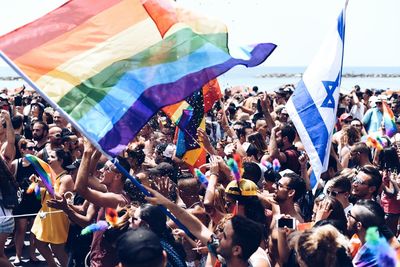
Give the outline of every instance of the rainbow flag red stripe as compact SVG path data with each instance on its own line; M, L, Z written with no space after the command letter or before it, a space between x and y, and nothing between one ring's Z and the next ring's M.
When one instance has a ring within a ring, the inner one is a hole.
M122 0L71 0L60 7L35 21L0 37L0 48L42 91L53 105L62 109L85 133L91 140L98 143L106 153L113 156L119 154L154 114L162 107L176 103L191 95L206 83L239 64L251 67L260 64L272 53L276 46L272 44L257 44L249 53L249 58L243 59L230 57L227 46L227 34L225 25L216 22L175 7L173 2L166 1L156 1Z
M54 190L53 186L55 183L56 174L54 172L48 164L39 158L35 156L28 154L25 157L32 165L41 179L44 185L51 196L54 196Z

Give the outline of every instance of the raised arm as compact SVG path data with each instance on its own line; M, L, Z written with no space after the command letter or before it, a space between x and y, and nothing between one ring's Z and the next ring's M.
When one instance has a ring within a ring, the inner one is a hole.
M117 208L118 204L122 205L126 202L121 195L109 192L102 192L89 188L89 184L88 182L90 162L91 157L95 150L93 145L87 140L85 140L85 147L81 163L79 167L75 184L75 191L87 200L92 203L98 206L105 207Z
M152 197L146 197L146 200L150 203L154 205L161 205L167 208L190 232L204 244L207 244L210 238L213 233L205 226L201 223L199 219L189 213L184 209L180 207L176 204L166 198L156 191L150 188L146 187L146 188L152 195Z
M6 125L6 142L2 145L1 149L1 153L3 157L7 162L7 163L11 163L14 160L16 151L15 144L15 135L10 116L9 112L5 110L1 110L1 116L4 120Z

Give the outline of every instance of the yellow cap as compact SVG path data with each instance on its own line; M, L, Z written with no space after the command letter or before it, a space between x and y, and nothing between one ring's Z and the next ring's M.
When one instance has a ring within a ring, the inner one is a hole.
M246 179L241 179L239 183L239 187L238 189L237 181L234 180L230 182L227 186L225 190L225 193L234 195L249 196L257 196L257 186L253 181Z

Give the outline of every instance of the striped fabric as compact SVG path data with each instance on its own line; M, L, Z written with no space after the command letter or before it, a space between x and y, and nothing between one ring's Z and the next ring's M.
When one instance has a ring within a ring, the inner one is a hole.
M175 7L168 1L148 1L132 0L71 0L48 14L12 32L0 37L0 48L41 90L46 99L63 110L67 116L77 124L91 140L99 144L106 153L112 156L119 154L153 115L162 107L176 103L187 97L210 80L215 78L236 65L241 64L251 67L262 63L276 47L274 44L260 44L253 47L249 58L243 59L232 58L228 52L226 27Z
M204 114L210 110L216 101L222 97L221 91L217 79L214 79L203 86L200 92L194 94L185 100L173 105L167 106L162 109L178 127L175 137L175 142L177 147L176 152L176 156L182 159L193 168L197 168L206 163L206 152L201 142L197 136L197 128L201 127L204 131L206 130ZM195 143L194 137L197 141Z
M386 135L390 137L392 137L397 131L394 114L390 107L389 106L385 101L382 102L383 108L383 120L385 128Z
M51 196L54 196L54 190L53 186L55 182L56 176L56 175L50 166L45 162L39 158L35 156L28 154L25 157L32 165L37 173L40 177L47 190Z
M201 92L197 92L185 100L173 105L166 107L162 109L177 126L174 143L176 144L176 156L182 159L191 167L199 167L205 163L206 163L206 152L200 140L198 140L197 133L198 128L205 130L204 105L203 96Z

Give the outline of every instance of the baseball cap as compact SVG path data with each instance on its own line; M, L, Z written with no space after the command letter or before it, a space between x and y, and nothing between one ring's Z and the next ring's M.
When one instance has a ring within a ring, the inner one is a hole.
M155 167L148 169L149 174L156 176L169 176L170 178L173 176L174 172L174 168L172 164L165 162L161 162Z
M353 118L352 115L351 115L348 113L343 113L340 117L340 121L343 121L349 118Z
M74 170L78 168L79 168L81 161L81 159L76 159L76 160L72 162L72 164L66 166L65 168L70 171Z
M45 108L45 107L42 103L35 100L34 99L31 103L32 106L35 105L39 107L43 112Z
M239 188L236 180L231 181L227 186L225 190L225 193L233 195L250 196L257 196L257 186L253 181L246 179L241 179L239 183Z
M118 238L116 245L118 257L121 263L127 265L132 266L151 263L156 264L162 260L163 254L163 249L160 240L157 235L148 229L147 229L141 227L135 230L130 230L125 233Z

